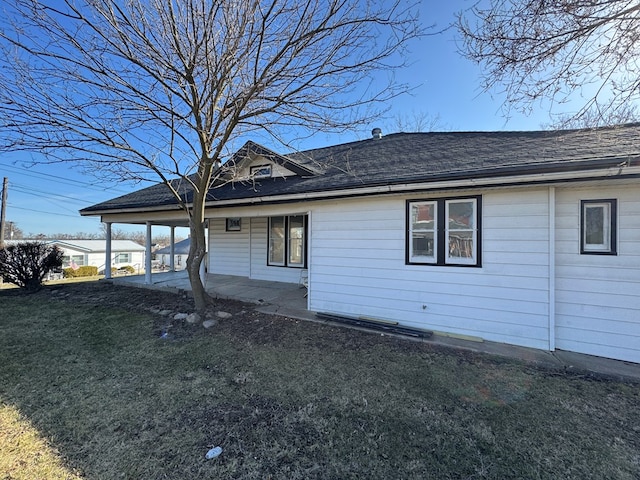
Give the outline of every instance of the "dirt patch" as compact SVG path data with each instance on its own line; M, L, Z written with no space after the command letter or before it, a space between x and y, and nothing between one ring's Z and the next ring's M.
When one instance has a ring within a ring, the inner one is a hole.
M65 302L69 302L79 306L116 308L138 313L152 314L154 321L154 335L163 336L168 339L183 339L202 334L204 329L201 323L206 320L224 321L217 313L224 312L237 320L245 316L251 317L256 314L252 305L237 301L219 298L196 323L191 323L184 317L194 312L194 303L190 293L155 290L132 286L118 285L103 281L97 281L47 286L33 295L37 295ZM21 290L12 290L8 295L29 295Z
M320 350L332 348L338 345L351 352L370 352L382 343L398 352L421 351L425 352L444 351L455 354L459 362L467 363L475 361L476 353L454 349L373 332L364 332L340 326L299 320L278 315L259 312L254 304L228 299L216 299L197 323L190 323L184 318L175 319L176 314L189 314L194 312L194 302L189 292L175 292L167 290L155 290L141 287L118 285L103 281L95 281L46 286L37 293L30 294L18 289L4 292L3 295L33 295L90 308L101 307L123 309L132 312L150 314L153 319L153 335L171 340L187 340L194 337L219 332L255 345L286 345L292 341L306 343L307 347ZM207 319L216 321L216 326L206 330L201 324ZM225 312L231 315L228 319L219 317L217 312Z

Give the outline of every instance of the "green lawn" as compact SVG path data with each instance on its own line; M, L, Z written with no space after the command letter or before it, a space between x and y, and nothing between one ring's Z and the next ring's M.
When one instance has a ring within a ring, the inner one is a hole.
M422 343L260 314L238 303L236 315L210 331L198 326L184 327L181 335L160 338L157 319L151 315L49 295L46 291L29 297L0 291L0 478L82 479L353 479L640 479L640 386L541 370L501 358L441 349ZM217 445L223 446L223 454L214 460L205 459L206 451Z

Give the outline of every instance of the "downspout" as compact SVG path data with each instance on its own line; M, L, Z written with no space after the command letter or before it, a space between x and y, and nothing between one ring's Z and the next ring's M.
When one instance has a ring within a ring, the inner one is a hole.
M307 293L306 297L307 301L307 310L310 310L311 300L312 275L311 274L311 252L313 251L312 244L313 239L312 230L312 210L307 212L308 217L307 232L307 260Z
M152 271L151 273L152 267L151 241L152 233L152 226L150 221L146 221L146 225L145 260L145 284L149 285L152 284Z
M556 333L556 320L555 316L556 294L556 265L555 216L556 208L555 187L549 187L548 197L549 213L549 282L548 286L549 290L549 300L548 339L549 351L555 351Z

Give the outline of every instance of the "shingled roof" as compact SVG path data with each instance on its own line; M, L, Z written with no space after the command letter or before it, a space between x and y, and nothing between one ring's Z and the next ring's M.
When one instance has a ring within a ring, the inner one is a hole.
M518 175L570 171L580 171L622 164L638 164L640 157L640 124L628 124L620 126L591 129L551 131L397 133L375 138L278 156L288 162L295 176L267 178L251 182L229 182L211 190L208 196L210 202L256 198L278 200L283 196L314 192L347 191L367 187L493 177L497 178ZM159 184L83 209L80 213L88 215L115 210L167 207L177 205L165 185ZM185 188L185 195L189 198L189 191ZM253 150L259 146L251 143Z

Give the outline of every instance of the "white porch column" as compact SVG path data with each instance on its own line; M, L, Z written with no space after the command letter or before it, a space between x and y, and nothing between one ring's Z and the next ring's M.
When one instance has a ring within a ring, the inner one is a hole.
M152 282L151 276L152 264L151 242L152 234L152 227L151 222L147 221L146 224L146 240L145 245L146 249L145 256L145 284L151 284Z
M171 226L170 235L170 271L175 271L175 226Z
M105 229L106 235L105 258L105 269L104 271L105 279L112 279L111 272L111 223L109 222L105 222L106 230Z

